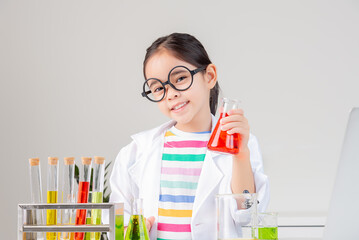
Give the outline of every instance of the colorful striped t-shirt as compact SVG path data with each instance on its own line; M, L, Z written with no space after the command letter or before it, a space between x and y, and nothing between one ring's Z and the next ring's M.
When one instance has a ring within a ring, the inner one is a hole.
M158 231L157 240L184 240L191 239L191 222L193 205L198 182L207 150L206 146L210 136L210 132L206 132L192 133L184 132L173 127L166 132L162 159L159 202L158 211L158 224L157 229Z

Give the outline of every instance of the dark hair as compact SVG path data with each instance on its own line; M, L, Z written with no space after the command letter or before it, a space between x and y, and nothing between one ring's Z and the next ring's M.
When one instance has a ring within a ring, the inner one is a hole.
M153 42L151 46L147 48L145 58L143 64L143 74L146 79L145 70L146 64L151 56L159 51L163 50L167 50L171 52L174 56L195 66L200 67L209 65L211 62L207 53L205 49L201 43L193 36L189 34L183 33L172 33L170 35L158 38L157 40ZM215 115L217 107L219 91L218 81L210 91L210 97L209 101L211 113Z

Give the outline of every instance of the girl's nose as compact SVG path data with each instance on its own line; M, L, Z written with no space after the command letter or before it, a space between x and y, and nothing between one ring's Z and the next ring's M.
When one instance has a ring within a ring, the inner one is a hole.
M167 99L169 100L173 100L173 99L178 97L180 96L180 92L170 86L168 86L167 89Z

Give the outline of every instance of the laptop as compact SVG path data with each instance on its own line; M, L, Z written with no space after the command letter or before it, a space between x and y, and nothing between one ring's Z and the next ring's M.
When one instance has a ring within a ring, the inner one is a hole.
M337 173L331 198L326 224L324 231L324 236L323 240L339 240L343 239L348 240L359 240L359 108L353 108L350 113L340 158L337 170Z

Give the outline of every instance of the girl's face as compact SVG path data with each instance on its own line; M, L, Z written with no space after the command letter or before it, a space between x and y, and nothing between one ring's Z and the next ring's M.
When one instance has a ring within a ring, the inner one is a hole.
M177 122L176 127L183 131L195 132L196 131L209 131L211 126L210 108L209 103L210 89L214 87L216 82L216 70L214 65L210 64L205 72L199 72L193 76L193 84L188 90L182 91L178 91L166 84L166 95L163 100L157 103L159 108L162 113ZM159 79L163 82L167 81L169 72L173 67L181 65L193 70L200 66L194 66L173 56L170 52L163 50L154 54L147 62L145 69L146 78L155 78Z

